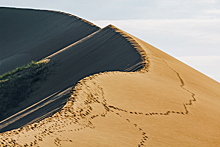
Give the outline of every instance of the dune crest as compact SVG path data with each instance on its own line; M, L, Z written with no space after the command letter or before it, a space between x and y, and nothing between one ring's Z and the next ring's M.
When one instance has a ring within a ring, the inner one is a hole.
M40 83L41 87L35 92L36 95L31 97L37 101L42 100L41 106L36 109L29 109L21 115L29 114L26 116L17 115L18 121L25 126L5 132L0 135L1 146L112 146L192 146L220 146L220 119L216 116L220 116L220 84L212 79L154 47L110 24L109 26L92 33L88 36L78 41L74 42L68 46L53 53L46 58L49 67L53 69L53 74L49 75L46 81ZM51 116L46 113L40 112L51 108L51 103L56 109L62 105L54 105L55 100L63 97L69 97L63 108ZM35 116L36 120L32 121L28 121L29 115L38 113L41 115ZM9 125L15 126L16 121ZM14 117L8 121L14 121ZM25 125L24 121L30 122ZM41 116L47 117L43 120ZM40 95L41 99L37 99Z
M149 68L149 62L151 61L149 61L146 53L141 46L137 43L135 39L131 37L131 35L119 29L113 25L109 24L111 25L106 26L111 28L113 29L117 32L121 34L120 35L126 38L128 42L129 40L130 44L134 46L134 47L138 52L141 56L142 62L141 64L143 64L142 70L147 71L148 66ZM127 71L129 71L129 69L124 70Z

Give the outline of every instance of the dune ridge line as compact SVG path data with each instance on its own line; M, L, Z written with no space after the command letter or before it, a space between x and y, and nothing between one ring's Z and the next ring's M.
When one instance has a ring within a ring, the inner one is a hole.
M69 15L68 16L76 18L80 20L89 24L98 28L100 28L100 27L91 22L88 21L82 18L72 14L65 12L53 10L38 9L27 8L23 8L11 7L0 7L0 8L11 9L15 9L26 10L41 11L49 12L53 12L65 15Z
M54 58L56 56L57 56L64 51L69 49L71 47L79 43L81 43L95 34L101 31L101 29L97 31L81 39L80 40L75 42L64 48L56 52L51 55L50 55L44 59L42 60L50 60Z
M111 24L107 26L105 26L110 28L112 29L116 32L117 32L122 36L128 41L130 42L130 43L134 48L135 49L136 49L141 56L143 67L141 70L142 71L148 71L148 67L150 66L150 62L148 58L147 53L145 51L133 37L129 34L125 32ZM131 66L130 68L132 68ZM129 70L128 68L127 70Z

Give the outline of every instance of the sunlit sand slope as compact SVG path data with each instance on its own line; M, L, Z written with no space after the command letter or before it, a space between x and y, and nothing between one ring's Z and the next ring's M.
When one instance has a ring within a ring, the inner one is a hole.
M213 146L220 146L220 117L220 108L220 84L165 53L138 39L117 29L115 30L121 32L116 40L122 36L126 37L128 43L135 45L133 50L138 52L142 59L142 70L134 72L107 72L93 75L80 80L73 90L71 96L65 106L58 112L51 117L49 117L39 122L28 125L18 129L2 133L0 139L5 145L48 146L129 146L175 146L202 146L206 147ZM72 52L67 50L65 52L51 56L50 61L65 57L65 53ZM136 54L130 54L128 59L134 60ZM111 28L108 28L104 31L112 33ZM68 63L72 61L67 58L63 63ZM91 65L91 67L87 67L89 71L96 67ZM58 69L65 68L61 61L61 65ZM42 86L45 91L49 91L49 88ZM119 62L112 61L116 67ZM115 54L115 50L107 55ZM121 66L124 71L127 67ZM60 73L63 77L68 75ZM108 62L112 60L106 57ZM108 63L102 67L109 66ZM54 78L59 79L55 74ZM112 45L112 50L116 47ZM99 61L99 66L103 63ZM127 58L122 57L123 61ZM119 69L108 68L111 70ZM118 49L124 50L124 47ZM58 70L55 72L64 72ZM96 45L100 47L103 45ZM70 71L74 73L74 70ZM48 83L47 87L50 87Z
M0 7L0 41L1 39L0 48L0 75L8 71L12 70L16 67L26 64L32 60L38 61L39 60L46 57L51 54L69 45L98 30L100 28L87 21L72 15L60 12L25 9L12 8L8 8Z
M139 145L148 146L219 146L220 144L220 121L219 117L220 113L219 106L220 108L220 87L219 83L213 80L161 51L140 40L135 38L137 42L146 52L149 58L150 64L148 73L142 74L137 73L133 74L126 73L112 74L105 74L96 78L98 85L103 88L105 98L106 102L112 110L116 111L115 113L128 121L128 123L135 126L143 136L140 139Z
M48 61L49 59L48 68L49 74L46 80L39 83L36 89L30 97L20 104L20 106L9 113L5 115L6 120L0 123L0 128L1 132L22 126L30 122L39 118L44 115L45 116L50 115L53 110L58 108L63 107L63 101L67 100L67 96L78 81L85 77L96 73L108 71L126 71L137 70L141 69L145 67L144 54L142 57L139 50L135 49L136 45L132 43L120 33L122 32L113 26L109 26L91 35L86 38L67 47L49 56L44 60ZM34 106L24 111L20 111L25 108L34 104ZM35 104L43 99L47 99L36 106ZM15 113L19 113L9 118L6 118ZM66 93L62 91L66 90ZM67 90L68 88L71 90Z

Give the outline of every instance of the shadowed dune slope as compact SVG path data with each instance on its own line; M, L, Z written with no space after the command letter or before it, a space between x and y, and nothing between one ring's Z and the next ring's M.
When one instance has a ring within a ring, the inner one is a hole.
M0 75L8 71L12 70L16 67L26 64L32 60L38 61L59 50L77 41L98 30L100 28L87 21L72 15L60 12L41 10L24 9L12 8L8 8L0 7L0 65Z
M21 103L19 108L17 108L5 115L5 118L45 98L50 98L54 101L61 92L73 86L81 79L89 75L101 72L110 71L114 71L137 70L142 69L145 65L141 56L138 51L135 47L127 38L122 35L120 30L110 25L107 27L87 37L87 38L75 43L52 55L44 59L46 60L50 60L48 64L48 69L51 73L46 80L41 82L37 85L37 89L26 101ZM67 99L66 95L71 94L68 89L66 94L62 94L66 96L61 97L52 103L45 105L49 100L45 101L36 107L36 106L26 111L12 117L6 121L1 122L0 127L1 131L10 130L10 129L22 126L33 120L38 118L44 115L49 115L52 110L62 107L64 103L57 103L56 101L63 101ZM42 111L43 108L45 111ZM31 114L29 113L31 110Z

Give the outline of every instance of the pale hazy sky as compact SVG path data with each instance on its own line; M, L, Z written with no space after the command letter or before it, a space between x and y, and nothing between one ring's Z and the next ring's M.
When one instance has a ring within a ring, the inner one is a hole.
M131 34L147 42L184 62L216 80L220 82L220 0L34 0L0 0L0 6L45 9L56 10L70 13L90 21L102 27L106 26L110 23Z

